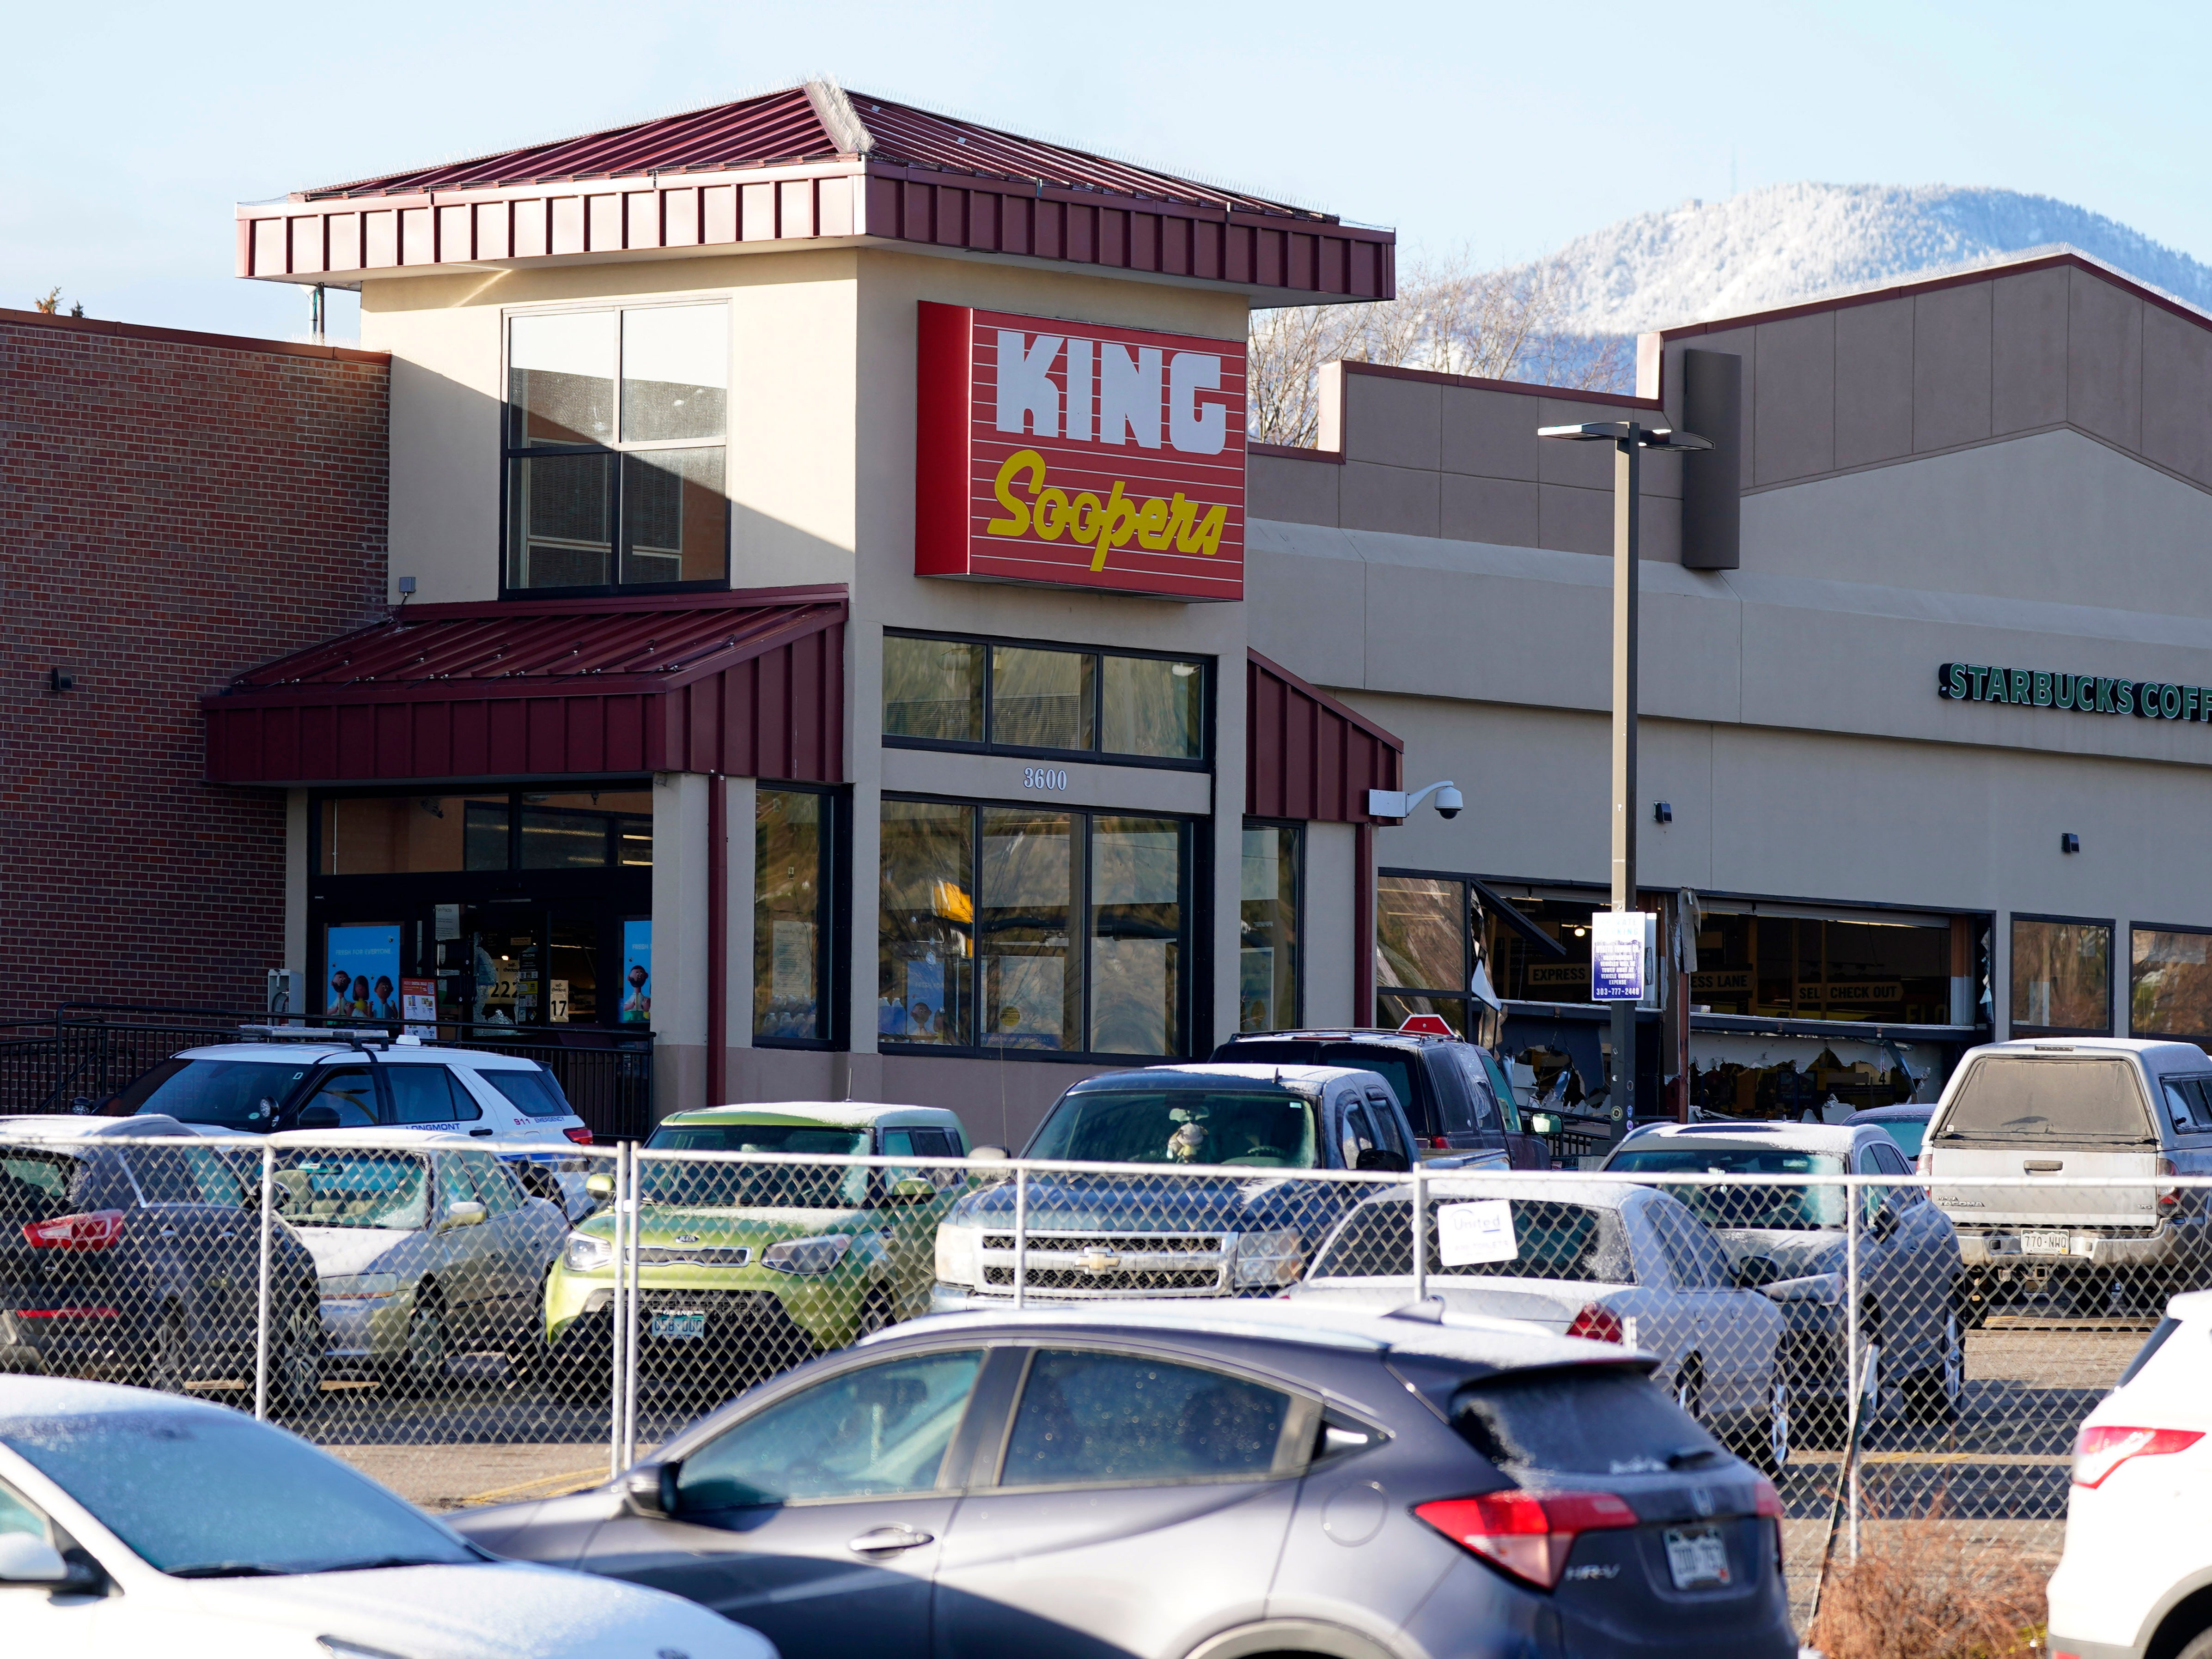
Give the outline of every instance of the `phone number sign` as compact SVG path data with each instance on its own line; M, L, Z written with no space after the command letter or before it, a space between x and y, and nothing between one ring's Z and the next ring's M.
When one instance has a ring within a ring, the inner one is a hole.
M1194 600L1237 600L1243 596L1246 352L1243 343L1015 315L922 301L919 312L916 574L1068 586Z

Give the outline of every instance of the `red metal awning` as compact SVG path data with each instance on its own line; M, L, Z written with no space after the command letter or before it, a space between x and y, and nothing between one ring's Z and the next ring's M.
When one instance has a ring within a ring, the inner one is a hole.
M680 771L831 782L842 781L843 632L848 606L843 587L814 587L623 599L544 599L406 606L393 617L246 672L200 700L207 724L209 782L276 786L487 779Z
M1254 650L1248 659L1246 812L1253 817L1370 824L1381 822L1365 811L1368 789L1402 789L1402 739Z

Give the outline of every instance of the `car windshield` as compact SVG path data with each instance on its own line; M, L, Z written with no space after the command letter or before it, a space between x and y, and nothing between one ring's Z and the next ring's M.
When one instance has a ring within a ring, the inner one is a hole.
M1475 1200L1476 1205L1506 1207L1509 1228L1482 1241L1497 1259L1467 1263L1447 1262L1443 1233L1458 1244L1460 1221L1449 1213L1465 1201L1432 1193L1427 1222L1427 1265L1431 1280L1468 1276L1498 1276L1620 1284L1635 1283L1626 1236L1618 1212L1597 1206L1547 1200ZM1315 1279L1345 1277L1411 1278L1413 1269L1408 1198L1394 1194L1357 1206L1317 1253L1309 1277Z
M165 1573L190 1577L258 1576L413 1564L465 1564L482 1559L425 1516L347 1466L290 1435L226 1410L158 1408L12 1421L0 1427L0 1440L51 1478L148 1564Z
M1072 1092L1060 1101L1026 1149L1029 1158L1091 1162L1218 1164L1305 1169L1321 1164L1314 1103L1286 1091L1257 1088L1236 1091L1104 1090Z
M246 1129L266 1129L272 1121L274 1109L311 1068L303 1063L198 1059L170 1059L141 1074L118 1094L111 1109L113 1115L161 1114L185 1121Z
M1707 1187L1691 1183L1667 1184L1661 1188L1713 1227L1796 1231L1843 1226L1846 1210L1840 1187L1745 1184ZM1844 1172L1842 1158L1767 1147L1751 1148L1676 1144L1670 1146L1624 1150L1606 1164L1607 1170L1642 1173L1818 1176L1839 1176Z
M2154 1139L2130 1064L2123 1060L2042 1059L2024 1057L1986 1057L1974 1063L1960 1083L1936 1139L1940 1142L2014 1145L2043 1143L2137 1145Z
M373 1150L317 1150L283 1152L275 1163L275 1202L277 1214L295 1227L355 1227L417 1231L428 1224L428 1161L420 1155Z
M1892 1119L1869 1120L1871 1125L1891 1137L1897 1144L1908 1159L1917 1158L1927 1127L1925 1119L1899 1118Z
M870 1170L860 1164L752 1164L653 1159L654 1152L766 1152L822 1157L853 1157L870 1152L870 1136L866 1130L787 1123L663 1125L650 1136L639 1174L641 1197L647 1203L687 1208L748 1207L836 1208L864 1205L868 1199Z
M528 1116L544 1118L561 1118L576 1115L557 1080L550 1072L535 1068L530 1070L478 1068L473 1073Z

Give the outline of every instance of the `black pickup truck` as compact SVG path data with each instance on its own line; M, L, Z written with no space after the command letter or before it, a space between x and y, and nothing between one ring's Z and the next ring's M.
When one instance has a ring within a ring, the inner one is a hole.
M1332 1029L1243 1033L1220 1044L1210 1057L1215 1061L1293 1064L1364 1068L1381 1074L1396 1094L1416 1136L1431 1151L1504 1148L1516 1170L1551 1169L1550 1152L1542 1139L1525 1132L1510 1093L1501 1098L1480 1049L1462 1040L1382 1029Z

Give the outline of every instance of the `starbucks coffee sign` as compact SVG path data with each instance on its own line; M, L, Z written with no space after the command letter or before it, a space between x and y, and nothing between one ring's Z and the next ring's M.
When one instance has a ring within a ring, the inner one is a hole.
M1936 692L1945 700L1984 702L2100 714L2130 714L2139 718L2212 722L2212 688L1957 662L1939 665Z

